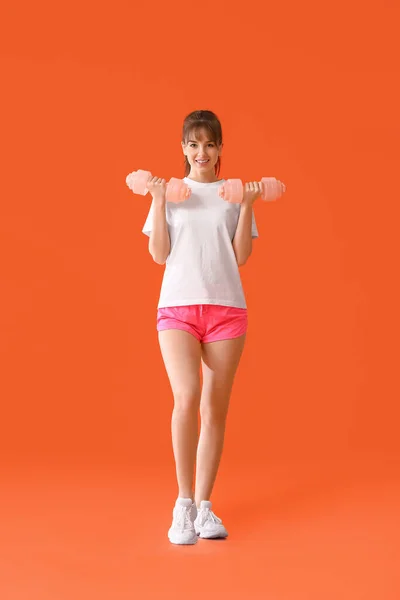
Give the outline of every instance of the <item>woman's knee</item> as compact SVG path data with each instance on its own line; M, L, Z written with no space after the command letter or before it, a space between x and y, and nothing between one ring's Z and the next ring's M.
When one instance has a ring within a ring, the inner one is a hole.
M228 410L228 406L225 404L217 406L208 404L200 408L200 415L202 424L206 426L221 426L225 424L227 417Z
M192 389L182 389L174 392L174 413L176 414L189 415L193 413L198 411L200 403L200 389Z

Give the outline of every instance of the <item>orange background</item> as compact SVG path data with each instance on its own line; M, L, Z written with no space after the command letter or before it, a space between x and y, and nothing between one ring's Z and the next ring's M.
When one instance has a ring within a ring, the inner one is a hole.
M250 2L236 6L214 2L190 3L178 1L171 3L17 3L4 8L0 39L2 142L0 236L1 417L0 446L2 532L0 593L3 599L153 598L216 597L286 600L399 598L400 588L394 568L400 557L395 541L399 532L399 289L399 45L396 41L399 13L395 2ZM141 167L165 179L184 176L180 137L184 116L196 109L214 110L222 122L224 141L221 176L249 181L275 175L287 185L286 195L274 204L255 203L259 236L250 259L241 272L249 310L250 331L233 390L224 452L213 499L231 534L226 543L200 541L194 548L172 548L166 537L176 490L170 431L172 397L158 347L155 318L163 268L152 261L142 229L151 199L133 195L124 182L128 173Z

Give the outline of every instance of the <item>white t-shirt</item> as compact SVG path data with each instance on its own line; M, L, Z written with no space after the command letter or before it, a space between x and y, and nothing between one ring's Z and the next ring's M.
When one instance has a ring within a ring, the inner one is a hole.
M240 204L229 203L218 196L218 189L225 180L209 183L197 182L186 177L182 180L191 188L192 192L188 200L180 203L166 202L166 217L171 244L170 253L167 259L157 308L176 306L208 304L247 308L239 270L232 244L236 230L240 212ZM153 201L142 231L146 235L150 236L153 220ZM252 238L259 237L253 210L252 217Z

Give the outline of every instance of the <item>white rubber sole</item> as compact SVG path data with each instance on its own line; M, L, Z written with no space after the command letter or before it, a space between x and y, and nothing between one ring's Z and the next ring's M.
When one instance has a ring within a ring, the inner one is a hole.
M178 545L191 545L196 544L198 540L198 535L194 532L188 532L183 534L179 532L174 532L168 531L168 538L171 543Z
M204 539L220 539L228 537L228 533L225 531L224 533L223 531L214 533L202 531L202 530L195 526L196 534L200 537Z

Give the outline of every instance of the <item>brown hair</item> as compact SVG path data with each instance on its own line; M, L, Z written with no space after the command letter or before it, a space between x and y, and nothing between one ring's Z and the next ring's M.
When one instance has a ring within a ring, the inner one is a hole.
M200 129L206 129L210 134L210 139L219 146L222 144L222 129L221 124L217 116L212 111L204 110L197 110L187 115L184 120L182 134L182 142L186 144L192 131L196 135ZM185 167L185 177L190 173L190 163L185 155L184 165ZM219 156L215 168L215 172L217 177L219 176L221 164L221 160Z

